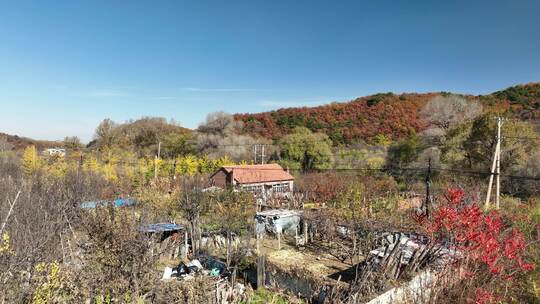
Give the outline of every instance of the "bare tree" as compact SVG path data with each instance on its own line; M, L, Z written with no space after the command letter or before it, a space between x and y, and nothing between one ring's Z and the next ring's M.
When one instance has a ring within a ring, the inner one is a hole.
M13 149L14 145L10 144L5 136L0 136L0 152L7 151L11 151Z
M76 136L66 136L64 139L63 143L65 148L68 149L73 150L77 150L81 148L82 146L80 139Z
M246 227L253 227L252 222L255 215L255 205L251 194L244 192L225 191L217 194L212 205L211 220L215 226L219 227L226 234L226 256L227 266L232 266L242 258L248 248L244 246L240 248L232 248L233 235L239 237L247 234ZM248 237L252 234L247 233Z
M9 235L8 250L0 253L0 302L13 303L29 302L39 285L34 279L37 274L35 265L57 262L63 265L74 265L78 259L77 236L76 231L79 223L78 210L78 203L87 199L95 198L96 190L101 188L100 182L96 179L71 172L62 178L52 178L37 174L29 180L25 180L18 176L10 176L5 174L5 167L0 166L0 217L5 223L2 234ZM20 190L20 193L15 205L14 200Z
M114 298L121 298L130 293L135 298L149 291L155 278L154 270L158 256L152 253L152 248L151 236L140 231L138 227L139 223L133 213L129 211L108 206L107 208L98 208L87 214L82 218L81 229L85 233L80 245L84 259L81 271L79 289L84 298L97 298L108 295Z
M98 126L95 131L94 139L96 140L100 148L103 147L109 147L112 145L114 138L114 130L117 126L115 122L108 118L102 121Z
M185 217L188 221L190 225L190 232L192 243L192 249L194 253L196 253L201 250L202 239L201 218L208 210L210 198L206 193L201 191L202 187L201 188L202 183L198 180L194 179L184 179L182 187L182 192L179 197L179 206Z
M197 128L197 148L200 152L209 156L215 158L227 155L237 161L242 160L247 160L252 158L252 145L256 143L256 140L250 136L242 134L243 123L235 120L232 115L222 112L217 112L208 115L206 121Z
M446 130L450 129L461 122L475 118L482 113L482 105L476 101L467 99L463 97L455 95L450 95L448 96L437 96L428 102L425 107L421 110L420 115L427 121L434 126L441 129Z
M240 121L236 121L233 116L224 112L220 111L218 112L210 113L207 117L205 122L198 127L197 131L201 133L208 134L217 134L225 136L238 133L243 127L243 123Z

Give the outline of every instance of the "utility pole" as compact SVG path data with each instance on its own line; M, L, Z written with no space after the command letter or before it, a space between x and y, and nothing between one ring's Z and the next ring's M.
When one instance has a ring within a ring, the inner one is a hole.
M257 149L258 145L256 143L254 146L253 144L254 154L254 164L257 164Z
M260 157L260 164L264 164L265 162L265 144L255 144L253 145L254 151L254 164L258 164L258 161ZM259 151L260 148L260 153Z
M260 146L262 146L262 153L261 164L265 164L265 146L264 144Z
M502 118L498 116L497 125L497 143L499 148L498 150L496 164L496 209L500 209L500 170L501 148L501 138Z
M500 185L500 160L501 140L501 136L502 118L498 116L497 121L497 141L494 154L490 177L488 185L488 189L486 197L485 206L487 209L490 205L490 201L493 182L493 178L496 174L496 204L497 210L499 207Z

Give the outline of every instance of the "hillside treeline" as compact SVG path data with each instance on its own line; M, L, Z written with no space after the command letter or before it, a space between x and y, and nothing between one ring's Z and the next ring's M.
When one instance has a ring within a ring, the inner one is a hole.
M414 105L419 108L403 112L415 116L417 128L410 128L399 137L386 130L347 145L336 144L335 139L321 130L315 130L302 126L296 126L277 139L271 140L258 135L250 136L250 123L236 120L234 116L221 112L211 114L197 129L192 131L161 118L145 118L118 124L106 118L96 129L94 140L84 149L71 138L66 138L65 147L72 147L67 159L74 159L84 168L91 168L111 179L127 174L135 184L142 177L192 175L210 173L222 164L261 162L261 150L254 154L254 144L265 144L265 162L278 162L285 168L302 171L339 169L388 170L406 168L417 172L426 168L430 162L435 173L452 171L458 174L475 174L483 177L490 171L496 139L496 116L505 117L502 129L502 145L501 174L508 176L526 177L522 179L515 178L503 185L503 193L528 196L537 192L537 187L531 186L535 177L540 176L540 136L531 111L535 104L534 86L530 86L529 95L522 93L523 88L506 90L506 95L513 99L512 103L490 103L492 96L504 94L499 92L487 97L476 97L446 94L427 94L417 98L418 103L399 101L404 107ZM386 107L391 112L394 107L382 101L367 108L382 116L385 111L374 111ZM370 126L373 130L389 121L381 118L375 122L375 116L359 112L374 121ZM346 107L351 104L329 105L329 107ZM386 100L400 97L385 95Z
M292 132L297 126L306 127L312 131L326 133L335 145L344 144L348 145L364 141L372 141L377 135L384 135L394 139L400 139L421 131L428 127L421 119L420 112L427 102L437 96L448 96L452 94L445 92L440 93L412 94L407 93L403 94L384 93L358 98L352 101L344 103L334 103L317 107L287 108L275 111L253 114L236 114L235 118L245 123L246 132L252 136L257 135L270 139L277 139ZM487 95L473 96L467 95L462 97L478 101L483 105L485 112L505 112L513 118L534 119L540 117L540 82L524 85L515 86Z

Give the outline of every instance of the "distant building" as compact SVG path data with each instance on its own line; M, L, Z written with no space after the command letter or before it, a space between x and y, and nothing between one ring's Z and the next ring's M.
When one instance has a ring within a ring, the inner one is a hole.
M231 187L251 192L257 195L269 196L282 195L286 195L293 192L294 178L289 172L284 170L279 164L266 164L264 165L248 165L226 166L222 167L213 174L210 178L212 186L223 188Z
M43 153L48 155L51 156L58 155L56 156L64 157L66 153L66 150L62 148L48 148L43 151Z

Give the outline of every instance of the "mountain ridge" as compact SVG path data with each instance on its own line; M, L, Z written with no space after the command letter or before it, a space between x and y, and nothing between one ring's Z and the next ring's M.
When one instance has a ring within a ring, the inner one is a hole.
M315 132L322 132L327 134L335 144L350 144L360 140L369 141L381 135L394 139L402 138L425 129L428 125L420 118L419 113L423 106L435 96L453 94L448 92L414 93L406 93L396 94L389 92L360 97L347 102L335 103L312 107L305 107L283 108L277 110L257 113L239 113L234 115L236 119L244 122L244 131L249 134L275 140L289 133L297 126L303 126ZM517 85L485 95L459 94L454 94L481 102L485 112L503 112L510 116L526 119L540 119L540 81L530 83Z
M276 140L289 133L297 126L304 126L313 131L326 133L332 140L334 144L350 144L360 140L369 141L381 135L394 139L402 138L425 129L427 125L419 116L419 111L432 98L439 95L458 95L481 102L487 112L504 112L508 115L524 119L540 120L540 82L530 82L509 87L486 95L456 94L448 92L407 93L394 94L390 92L386 93L379 93L356 98L345 102L334 102L323 105L308 107L288 107L270 111L255 113L238 113L234 114L235 119L244 122L244 132L253 136ZM8 134L0 132L0 141L7 142L13 150L19 150L29 145L35 145L41 149L62 145L62 141L38 140L22 136ZM143 119L126 122L122 125L128 125ZM181 128L187 132L194 131L186 128Z
M58 141L38 140L26 137L15 135L8 134L6 133L0 132L0 151L7 150L12 150L16 151L21 150L30 145L34 145L39 149L43 149L61 146L62 142Z

